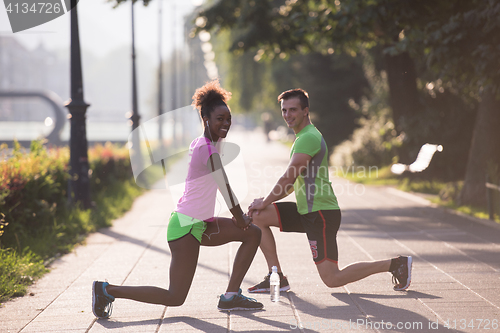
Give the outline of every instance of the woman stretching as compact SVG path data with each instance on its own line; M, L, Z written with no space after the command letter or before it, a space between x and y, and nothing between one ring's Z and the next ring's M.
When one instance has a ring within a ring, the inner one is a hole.
M170 283L168 290L151 286L120 286L98 281L93 281L93 312L97 318L107 318L111 315L112 303L116 298L121 298L168 306L181 306L186 298L194 276L198 259L200 244L206 246L215 246L238 240L241 244L237 252L231 276L225 293L220 296L218 309L226 311L235 310L258 310L263 308L263 304L241 294L240 285L252 261L260 243L261 233L259 228L252 224L251 218L244 214L229 184L219 155L220 141L225 138L231 125L231 113L226 103L232 94L220 87L218 81L214 80L197 89L193 97L193 104L198 110L203 121L204 133L191 143L189 151L190 159L184 192L169 220L167 238L171 252ZM217 187L221 193L234 218L214 217Z

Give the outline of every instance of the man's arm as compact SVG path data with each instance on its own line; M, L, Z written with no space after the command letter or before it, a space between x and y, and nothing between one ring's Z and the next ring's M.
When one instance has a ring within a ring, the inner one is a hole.
M282 175L275 185L273 189L265 198L261 199L256 199L249 208L250 211L259 210L263 209L270 204L283 198L287 196L293 192L293 185L295 181L300 174L305 171L312 157L310 155L303 153L294 153L285 173Z

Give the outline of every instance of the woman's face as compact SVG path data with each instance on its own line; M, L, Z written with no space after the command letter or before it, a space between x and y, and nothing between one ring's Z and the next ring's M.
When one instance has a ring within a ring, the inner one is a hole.
M208 119L208 129L211 136L212 141L216 141L220 138L225 138L228 132L231 125L231 114L227 106L223 105L214 108L213 112L210 115Z

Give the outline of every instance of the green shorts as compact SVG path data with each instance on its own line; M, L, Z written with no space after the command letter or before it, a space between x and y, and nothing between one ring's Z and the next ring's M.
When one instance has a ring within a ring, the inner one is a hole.
M190 233L201 243L202 236L205 231L207 227L207 223L201 220L193 218L189 216L174 211L171 215L168 226L167 233L167 241L173 241L181 238Z

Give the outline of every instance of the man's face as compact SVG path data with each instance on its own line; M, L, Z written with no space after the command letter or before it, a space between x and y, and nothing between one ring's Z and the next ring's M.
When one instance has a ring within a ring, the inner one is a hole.
M281 105L282 115L289 128L296 130L297 129L301 129L305 126L301 126L307 121L308 110L307 106L303 110L300 104L300 100L298 97L294 97L281 101Z

